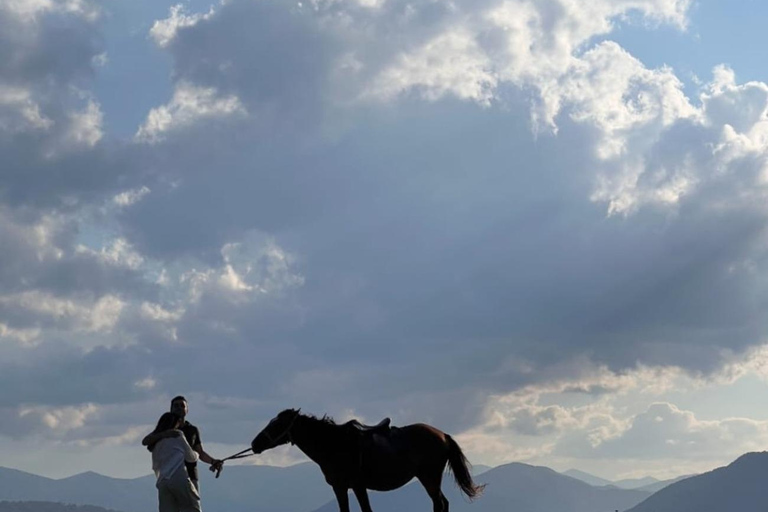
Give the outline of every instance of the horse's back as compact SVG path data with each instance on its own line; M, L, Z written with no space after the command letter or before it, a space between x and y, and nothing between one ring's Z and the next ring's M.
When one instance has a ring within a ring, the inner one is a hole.
M440 472L447 462L448 446L446 435L441 431L427 424L420 423L397 427L392 427L387 434L375 433L370 439L370 443L363 448L364 471L367 487L376 490L391 490L407 483L412 477L417 476L426 468L439 468Z
M420 442L432 443L437 442L441 444L447 443L446 434L439 429L428 424L422 423L417 423L404 426L399 428L404 434L415 441Z
M397 458L405 458L417 465L424 459L439 461L447 457L448 445L446 434L440 430L430 425L422 423L417 423L404 426L391 428L388 435L374 435L375 443L383 452L387 452Z

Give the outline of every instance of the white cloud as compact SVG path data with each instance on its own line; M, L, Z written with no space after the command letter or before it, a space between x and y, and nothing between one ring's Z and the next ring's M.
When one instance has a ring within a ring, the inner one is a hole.
M148 377L139 381L134 384L137 388L146 389L153 389L157 386L157 382L153 377Z
M543 94L543 108L542 121L551 125L555 125L555 117L565 105L572 119L595 126L603 133L605 138L598 148L598 157L605 159L620 156L626 151L626 138L648 136L644 143L646 147L654 142L660 131L681 119L696 117L697 111L689 102L682 90L682 84L671 69L650 70L615 43L605 42L588 51L563 73L557 84L547 89Z
M58 436L64 435L69 431L78 429L83 427L89 419L93 418L99 413L100 409L96 404L85 404L84 405L59 408L43 406L22 407L18 412L18 418L35 430L40 428L48 430Z
M482 104L488 105L493 97L493 92L497 85L497 78L493 71L493 65L488 56L484 54L470 32L461 28L454 31L441 34L414 52L399 56L395 64L380 74L363 97L372 97L388 100L408 90L417 89L428 100L435 101L450 93L461 99L475 101Z
M106 295L95 300L91 299L80 300L60 298L48 293L40 291L27 291L0 296L0 305L24 310L42 315L55 322L61 322L63 327L71 326L75 331L94 332L110 332L116 324L125 305L124 301L115 296Z
M104 247L97 251L82 245L78 246L76 250L81 254L86 254L94 257L107 264L132 269L138 269L144 263L144 259L140 253L136 252L128 241L123 238L115 238L109 247Z
M160 47L164 47L170 44L176 36L179 30L189 27L192 27L202 20L209 19L215 12L212 6L207 14L196 13L191 15L186 13L183 4L177 4L170 8L169 18L155 21L149 32L150 36Z
M550 96L560 78L579 62L578 50L593 37L609 33L613 27L613 21L632 12L639 12L647 19L684 28L690 2L670 0L648 1L599 1L584 3L561 1L545 3L522 0L512 1L456 2L445 8L444 25L437 34L422 42L410 34L404 35L404 40L415 44L417 48L406 48L376 77L363 96L390 98L411 88L421 91L427 99L436 100L449 92L461 98L486 104L496 96L498 87L506 83L521 87L533 86L544 96ZM417 34L420 27L405 23L405 27ZM426 5L414 4L411 11L426 9ZM544 113L547 122L551 122L554 112ZM385 23L389 20L382 14Z
M147 186L142 186L142 187L122 192L112 198L113 203L121 207L127 207L139 201L152 191Z
M8 132L15 132L29 130L47 130L53 125L53 121L42 114L39 106L33 99L31 91L22 87L5 85L0 82L0 130Z
M102 52L92 58L92 62L95 67L106 67L109 62L109 58L107 53L106 52Z
M42 14L49 12L60 12L70 14L78 15L91 22L96 21L100 14L100 10L97 5L88 0L0 0L0 10L15 16L21 21L27 23L32 23Z
M180 310L170 311L162 307L161 305L147 302L141 304L141 312L143 316L154 321L167 322L174 322L180 320L184 313L184 310Z
M4 339L10 339L15 340L23 345L27 345L28 346L34 344L40 336L41 330L36 328L30 329L14 329L3 323L0 323L0 341Z
M235 95L220 96L215 88L200 87L186 82L177 84L172 100L169 104L152 109L149 113L145 122L136 133L136 139L141 142L154 143L158 142L171 131L189 127L199 120L223 118L246 115L246 109Z
M618 436L603 440L594 446L593 456L644 459L651 459L664 457L684 459L689 458L708 458L736 456L746 452L762 450L768 440L768 421L759 421L746 418L729 418L705 421L697 419L693 412L681 410L671 403L654 403L644 412L634 417L628 428Z
M103 117L99 104L90 100L82 111L74 111L69 114L69 126L66 137L67 142L81 146L92 147L96 145L101 139L103 135L102 127Z
M224 263L220 268L211 268L204 270L191 270L183 274L180 281L189 288L189 301L197 304L205 294L221 295L233 301L249 301L263 295L278 295L285 291L303 286L304 277L293 269L294 257L276 244L273 240L263 240L259 235L247 238L243 242L226 244L221 250Z

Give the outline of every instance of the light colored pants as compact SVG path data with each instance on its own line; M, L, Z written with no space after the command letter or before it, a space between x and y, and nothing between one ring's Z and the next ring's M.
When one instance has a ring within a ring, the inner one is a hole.
M159 512L201 512L200 496L196 488L189 478L185 467L183 465L169 478L160 480L155 484L158 490L159 504Z

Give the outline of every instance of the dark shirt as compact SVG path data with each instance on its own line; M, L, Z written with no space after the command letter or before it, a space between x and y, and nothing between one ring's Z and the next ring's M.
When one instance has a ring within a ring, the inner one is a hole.
M200 434L198 428L187 421L186 420L181 429L189 445L194 449L201 444ZM186 466L188 474L191 480L197 481L198 479L197 462L188 463L187 461Z

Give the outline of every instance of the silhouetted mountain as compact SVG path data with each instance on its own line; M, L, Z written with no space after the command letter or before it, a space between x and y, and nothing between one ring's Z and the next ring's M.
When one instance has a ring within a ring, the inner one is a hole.
M623 489L634 489L653 493L675 482L688 478L694 475L686 475L662 481L652 477L646 477L634 479L626 479L615 481L611 481L596 476L586 472L574 469L570 469L561 473L595 486L611 486Z
M561 474L571 477L589 484L593 486L602 486L611 485L614 483L606 479L601 478L591 474L580 470L574 469L570 469L561 473Z
M768 501L768 452L745 454L729 465L703 474L687 478L663 488L635 507L629 512L752 512L765 511Z
M658 481L649 485L645 485L641 487L637 487L636 489L654 493L672 484L677 482L691 477L696 475L690 474L692 475L685 475L668 480Z
M636 489L641 488L659 483L658 479L651 477L642 477L644 478L625 479L619 480L612 483L615 486L624 489Z
M649 496L648 492L607 487L596 487L546 468L517 463L497 467L484 473L476 479L478 483L488 483L484 494L470 504L465 496L460 494L449 474L444 478L443 491L449 501L452 512L589 512L623 510L633 506ZM385 493L370 493L372 508L377 512L422 512L431 509L431 502L419 482L413 482L401 489ZM314 512L334 512L338 510L335 500L331 500ZM354 512L360 511L356 501L352 495L350 501Z
M249 512L258 511L281 512L305 512L313 509L333 497L332 491L326 483L318 467L311 462L286 468L263 466L227 466L219 479L214 479L209 471L201 471L201 492L205 509L221 512ZM90 472L58 480L46 478L10 469L0 468L0 500L60 502L104 507L129 512L145 512L157 509L157 494L154 475L133 479L116 479Z
M88 505L75 505L51 502L31 501L0 501L0 512L115 512L99 507Z
M479 475L493 469L491 466L488 466L480 464L472 465L471 472L474 475Z

